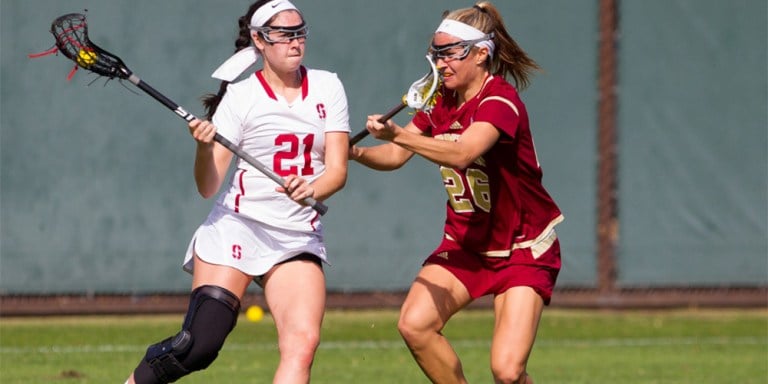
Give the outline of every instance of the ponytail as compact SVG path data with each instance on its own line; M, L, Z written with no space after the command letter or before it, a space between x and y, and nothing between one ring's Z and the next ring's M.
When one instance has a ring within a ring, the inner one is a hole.
M494 5L488 1L480 1L470 8L461 9L449 13L446 17L472 26L488 34L494 33L493 41L496 46L493 57L489 59L489 69L492 74L506 78L511 77L519 90L525 89L529 84L534 73L541 70L540 66L531 58L527 54L507 32L502 16Z
M241 16L238 20L239 33L235 43L235 53L251 45L251 39L250 20L256 10L266 3L269 0L259 0L251 5L245 15ZM206 111L205 117L208 121L212 119L230 83L227 81L221 81L218 92L214 94L207 94L202 97L202 103Z

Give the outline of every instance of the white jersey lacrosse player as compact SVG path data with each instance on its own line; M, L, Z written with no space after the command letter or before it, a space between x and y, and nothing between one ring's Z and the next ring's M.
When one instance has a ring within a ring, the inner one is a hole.
M217 93L203 96L206 120L194 119L187 125L196 145L194 168L195 183L201 196L207 199L219 194L211 211L190 242L183 267L192 277L189 306L180 331L176 335L149 346L128 380L128 384L163 384L173 382L193 372L206 369L215 361L227 338L236 325L248 287L254 281L263 288L264 298L278 333L279 359L272 382L309 382L312 363L318 346L326 299L326 282L323 263L327 261L320 218L313 207L325 211L314 202L327 199L343 187L347 178L349 121L346 96L341 82L334 73L302 67L308 29L302 13L289 0L256 0L237 21L238 29L234 53L212 73L212 77L221 80ZM250 68L262 58L264 65L255 74ZM229 170L229 186L224 184Z
M324 172L325 132L350 132L346 95L342 84L335 73L301 67L302 79L301 95L291 103L271 89L260 70L243 80L230 84L212 120L220 134L281 176L295 174L311 182ZM327 263L320 215L310 207L301 205L276 190L275 182L238 157L228 188L220 194L213 209L205 222L201 225L190 243L184 263L184 269L191 273L194 253L208 263L231 266L255 277L263 275L273 266L300 254L311 253Z

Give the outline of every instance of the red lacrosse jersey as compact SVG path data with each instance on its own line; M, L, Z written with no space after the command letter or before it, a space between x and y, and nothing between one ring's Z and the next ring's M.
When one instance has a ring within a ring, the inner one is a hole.
M526 110L515 88L503 78L491 76L486 79L481 92L458 108L454 92L444 88L433 110L429 113L417 112L412 122L425 133L437 139L456 141L473 122L487 122L496 127L501 133L499 140L484 154L466 169L452 168L441 166L440 170L448 196L446 207L445 238L456 242L462 249L490 257L509 257L513 249L527 248L545 238L555 225L564 220L561 212L542 184L542 172L536 153Z

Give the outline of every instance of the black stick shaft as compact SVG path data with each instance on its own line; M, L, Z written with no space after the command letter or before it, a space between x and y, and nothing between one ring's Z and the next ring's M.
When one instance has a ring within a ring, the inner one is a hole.
M377 120L381 123L384 123L393 117L401 111L406 107L406 103L400 103L380 118ZM369 135L369 131L365 130L359 132L350 139L349 144L351 146L355 145L364 138Z
M242 159L282 187L285 187L285 180L261 163L256 159L236 146L230 141L216 132L214 139L233 153L238 157ZM129 76L129 81L161 103L171 110L184 120L191 123L196 117L152 87L135 75ZM327 206L311 197L307 197L303 201L306 205L310 206L322 216L329 210Z

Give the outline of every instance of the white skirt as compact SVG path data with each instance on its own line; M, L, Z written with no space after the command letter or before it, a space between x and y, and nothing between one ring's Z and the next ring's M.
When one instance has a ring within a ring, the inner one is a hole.
M198 228L189 244L183 266L185 271L193 273L194 254L207 263L232 267L256 278L265 274L274 266L303 253L311 253L328 264L322 233L306 233L275 228L243 216L216 204L203 224Z

